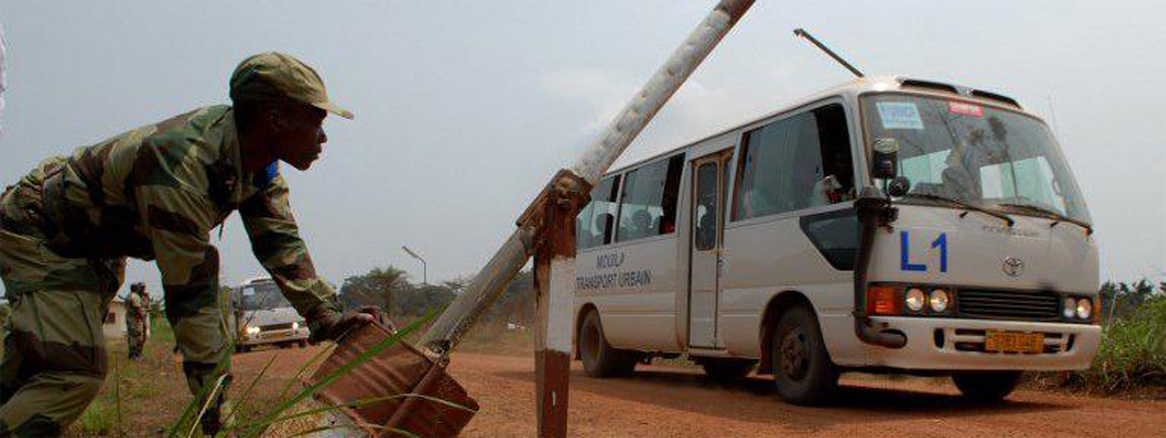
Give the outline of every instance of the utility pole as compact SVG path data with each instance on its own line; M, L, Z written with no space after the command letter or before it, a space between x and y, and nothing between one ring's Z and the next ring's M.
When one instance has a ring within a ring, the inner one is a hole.
M423 267L423 280L422 284L427 286L427 265L425 260L420 256L402 244L402 248L407 254L421 262Z

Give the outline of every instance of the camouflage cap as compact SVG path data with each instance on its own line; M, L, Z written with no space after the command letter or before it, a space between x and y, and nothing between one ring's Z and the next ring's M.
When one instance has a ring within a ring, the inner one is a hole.
M289 55L276 52L268 52L251 56L241 62L232 75L230 81L230 96L233 101L255 101L266 102L286 100L292 100L320 108L348 119L354 119L353 113L336 105L329 100L322 80L315 70L301 61Z

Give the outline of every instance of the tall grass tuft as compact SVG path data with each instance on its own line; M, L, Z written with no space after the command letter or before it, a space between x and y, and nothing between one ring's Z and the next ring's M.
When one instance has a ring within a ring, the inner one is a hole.
M90 404L80 417L75 426L83 436L107 436L112 434L115 430L117 422L115 408L108 400L99 400Z
M1098 353L1090 369L1072 374L1068 377L1066 385L1109 393L1122 392L1152 386L1166 388L1166 296L1158 295L1147 300L1130 316L1117 321L1105 328Z

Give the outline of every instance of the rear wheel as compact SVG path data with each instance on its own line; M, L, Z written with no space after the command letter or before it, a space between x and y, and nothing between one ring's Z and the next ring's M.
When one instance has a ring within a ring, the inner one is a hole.
M728 358L703 358L698 360L708 376L716 380L730 380L739 379L747 375L756 365L757 361L748 359Z
M952 374L952 380L965 398L979 402L997 402L1008 396L1015 388L1021 379L1022 371L990 371L988 372L957 372Z
M772 338L771 355L777 391L780 397L787 402L801 405L821 403L829 398L836 389L839 373L828 357L818 324L811 311L803 306L796 306L786 311L779 320Z
M636 356L633 352L612 348L605 339L598 312L593 310L585 316L578 337L580 354L587 376L601 378L628 374L633 371L636 363Z

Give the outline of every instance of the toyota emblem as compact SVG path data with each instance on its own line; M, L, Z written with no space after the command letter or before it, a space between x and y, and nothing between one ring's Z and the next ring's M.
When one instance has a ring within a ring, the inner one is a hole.
M1009 256L1005 258L1002 267L1004 273L1011 277L1018 277L1023 274L1024 268L1024 262L1018 258Z

